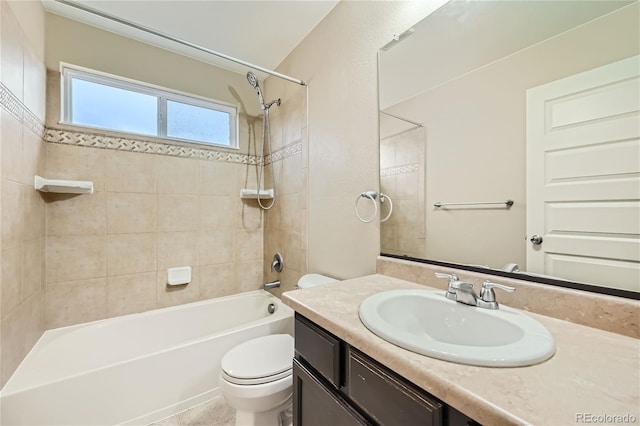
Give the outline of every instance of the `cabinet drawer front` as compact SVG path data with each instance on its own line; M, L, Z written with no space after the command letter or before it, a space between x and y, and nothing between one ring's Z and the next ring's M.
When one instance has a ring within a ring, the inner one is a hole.
M338 389L340 386L340 340L318 327L302 316L296 314L295 327L295 346L296 356L305 359L308 363Z
M443 406L439 401L430 398L414 385L392 376L363 355L350 348L348 358L346 387L348 396L362 409L377 422L382 425L419 425L426 426L442 424L443 412Z
M293 369L294 426L342 426L365 425L370 424L343 400L336 392L324 386L318 379L314 378L304 365L294 358Z

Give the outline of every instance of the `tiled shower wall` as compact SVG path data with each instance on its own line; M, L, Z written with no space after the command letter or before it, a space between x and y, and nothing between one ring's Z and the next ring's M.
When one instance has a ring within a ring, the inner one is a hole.
M380 184L382 193L389 196L393 204L393 211L388 220L380 224L381 232L381 251L385 253L410 256L422 258L426 256L425 249L425 224L426 220L425 203L425 159L426 131L422 126L382 139L380 143ZM388 213L389 205L381 205L380 217L385 217Z
M0 5L1 36L0 41L0 96L1 194L0 198L1 222L0 248L1 266L0 291L1 304L0 311L1 325L0 358L1 362L0 387L4 385L10 376L43 332L45 327L44 313L45 299L45 204L39 193L33 190L34 175L43 173L45 165L45 144L42 138L44 130L45 91L44 36L37 30L44 27L44 12L39 2L22 3L2 1Z
M240 200L239 193L255 166L239 163L118 150L48 143L46 171L49 178L93 180L95 191L92 195L47 195L47 298L46 307L47 329L56 327L216 297L260 288L262 281L262 256L263 234L262 216L254 201ZM192 266L192 281L186 286L171 288L167 286L167 269L180 266Z
M284 285L274 293L292 288L307 267L303 240L305 227L304 172L302 152L306 102L306 90L282 88L277 95L282 98L281 108L273 109L271 118L272 154L265 160L273 163L276 179L277 199L273 209L263 213L255 200L240 200L240 188L256 188L256 152L259 148L262 134L262 119L240 113L240 151L165 144L153 139L123 139L120 135L91 133L57 123L57 102L49 102L48 114L46 174L48 178L90 180L94 182L95 193L88 195L47 195L47 291L46 308L47 328L51 328L258 289L267 280L280 278ZM167 267L193 266L193 281L185 287L167 288ZM285 255L285 271L275 277L269 273L270 257L263 270L263 260L277 251ZM58 72L49 71L49 99L57 97ZM272 187L270 164L265 169L266 187Z
M273 171L277 193L275 205L265 213L264 252L264 273L265 281L281 280L281 286L272 292L278 296L284 291L292 290L301 276L307 272L307 174L308 170L307 111L307 89L270 77L266 82L266 94L269 99L282 98L281 106L271 114L271 131L272 147L275 152L283 154L273 156ZM281 274L270 270L273 257L278 252L282 254L284 261L284 268ZM271 167L267 165L267 182L271 182Z

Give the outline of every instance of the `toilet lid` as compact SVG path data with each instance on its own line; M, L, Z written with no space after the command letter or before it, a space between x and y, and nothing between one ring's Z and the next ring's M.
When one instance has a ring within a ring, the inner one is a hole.
M278 334L256 338L243 343L235 347L226 353L221 362L223 375L229 380L236 383L262 383L276 380L289 374L292 367L292 360L294 356L294 340L289 334Z

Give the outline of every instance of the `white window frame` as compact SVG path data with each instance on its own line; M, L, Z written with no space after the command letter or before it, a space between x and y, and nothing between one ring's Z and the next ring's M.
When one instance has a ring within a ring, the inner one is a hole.
M72 126L104 130L112 132L144 136L208 146L213 146L234 149L239 149L238 136L238 108L234 105L228 103L178 91L126 78L65 63L61 63L60 67L61 79L61 106L60 123ZM135 133L116 129L103 128L74 123L72 115L71 94L71 81L75 78L94 83L152 96L158 98L157 135ZM166 117L168 100L221 112L228 113L230 117L230 138L229 145L210 142L172 137L167 136L167 122Z

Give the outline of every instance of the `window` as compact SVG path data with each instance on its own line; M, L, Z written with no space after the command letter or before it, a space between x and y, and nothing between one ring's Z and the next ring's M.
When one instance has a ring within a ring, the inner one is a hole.
M233 148L237 148L237 107L171 91L143 83L92 71L63 65L62 70L62 123L171 139Z

